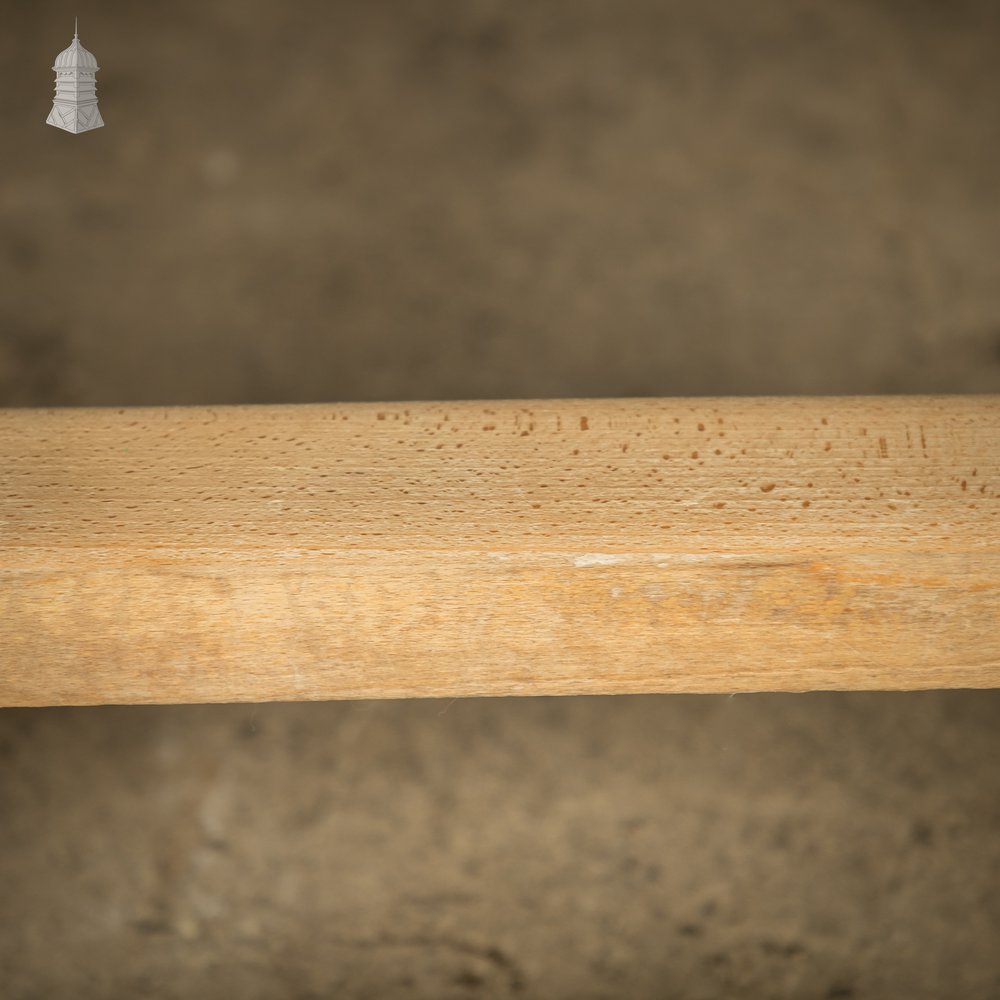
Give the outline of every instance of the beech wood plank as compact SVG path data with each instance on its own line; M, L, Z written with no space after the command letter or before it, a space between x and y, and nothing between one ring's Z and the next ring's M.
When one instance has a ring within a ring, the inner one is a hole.
M11 409L0 411L0 706L207 702L439 696L902 689L1000 686L1000 396L709 398L130 408Z

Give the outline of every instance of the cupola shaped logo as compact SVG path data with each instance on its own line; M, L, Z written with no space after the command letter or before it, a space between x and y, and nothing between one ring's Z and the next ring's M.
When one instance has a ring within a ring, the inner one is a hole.
M96 74L99 68L95 56L80 43L76 24L73 40L70 46L58 55L52 68L55 73L55 96L52 108L46 123L73 133L78 133L102 127L104 123L98 106L96 92Z

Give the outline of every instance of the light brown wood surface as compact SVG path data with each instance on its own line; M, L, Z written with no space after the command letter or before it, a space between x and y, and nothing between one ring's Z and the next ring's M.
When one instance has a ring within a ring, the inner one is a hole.
M632 692L727 692L998 686L1000 677L1000 397L944 397L643 399L0 411L0 705L23 705Z

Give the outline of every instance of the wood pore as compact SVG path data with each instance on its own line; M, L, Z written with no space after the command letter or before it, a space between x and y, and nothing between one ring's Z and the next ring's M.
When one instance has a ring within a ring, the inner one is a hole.
M942 688L1000 686L1000 397L940 397L635 399L0 411L0 705L199 702L443 696Z

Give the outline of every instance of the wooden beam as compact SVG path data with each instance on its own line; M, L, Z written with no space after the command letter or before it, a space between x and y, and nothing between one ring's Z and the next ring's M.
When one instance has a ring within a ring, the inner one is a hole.
M642 399L0 411L0 705L29 705L648 692L728 692L1000 686L1000 397L943 397Z

